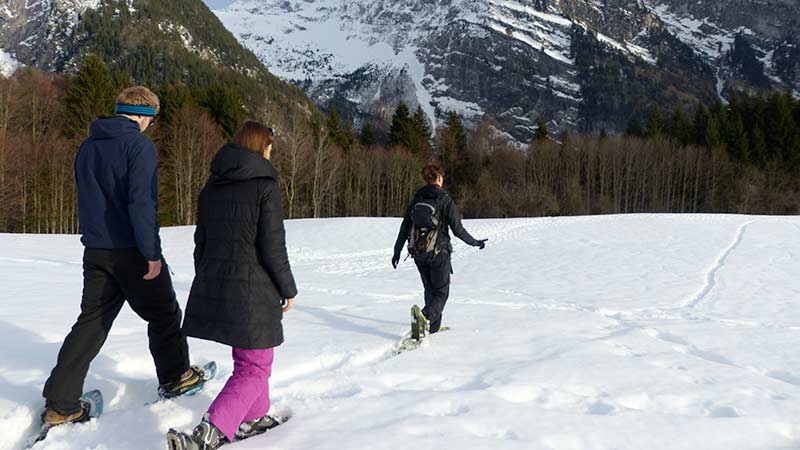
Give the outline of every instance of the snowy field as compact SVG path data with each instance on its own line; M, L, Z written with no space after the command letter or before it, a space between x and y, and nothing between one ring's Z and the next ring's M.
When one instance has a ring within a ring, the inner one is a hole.
M444 323L453 329L435 336L420 349L393 357L391 348L407 330L409 306L421 300L421 282L410 259L395 272L389 265L398 219L348 219L293 221L287 224L291 258L300 290L296 309L285 316L286 343L277 350L272 383L273 409L293 412L292 421L266 435L226 447L231 449L320 450L445 450L476 449L629 450L800 449L800 218L733 216L606 216L582 218L465 221L475 237L491 239L484 251L456 245L452 292ZM41 387L55 360L60 343L77 315L81 288L81 248L77 236L0 236L0 449L20 449L38 420ZM99 421L55 431L36 449L163 449L165 432L171 427L189 429L197 422L231 371L228 347L190 339L193 361L220 361L220 376L198 396L143 406L156 398L154 368L147 349L146 326L126 307L103 350L92 366L85 388L101 388L106 393L107 411ZM172 267L179 299L185 302L193 275L191 227L162 230L166 256Z

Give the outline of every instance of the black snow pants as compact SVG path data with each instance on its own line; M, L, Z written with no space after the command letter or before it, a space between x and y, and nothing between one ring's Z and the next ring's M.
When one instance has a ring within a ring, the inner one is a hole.
M136 314L148 322L149 348L155 363L159 383L171 382L189 369L188 343L180 328L182 312L176 298L168 268L164 260L160 275L154 280L147 281L143 279L148 267L146 259L135 249L108 250L86 249L83 260L84 282L80 315L62 345L56 365L44 387L43 393L48 407L66 415L80 410L79 398L82 394L84 382L91 362L96 357L104 343L115 320L126 300Z
M425 292L425 306L422 312L428 320L430 325L430 332L434 333L440 330L442 319L442 314L449 296L451 269L451 262L450 253L446 251L442 251L430 262L426 261L414 260L417 266L422 280Z

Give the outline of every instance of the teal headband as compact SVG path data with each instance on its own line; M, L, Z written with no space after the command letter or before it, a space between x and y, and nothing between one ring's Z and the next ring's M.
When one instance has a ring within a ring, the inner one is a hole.
M157 115L157 111L152 107L144 105L133 105L117 103L115 109L115 114L123 114L143 116L154 117Z

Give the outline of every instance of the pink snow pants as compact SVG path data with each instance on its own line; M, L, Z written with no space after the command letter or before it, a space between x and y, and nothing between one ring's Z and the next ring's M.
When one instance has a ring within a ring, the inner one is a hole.
M269 388L268 381L271 374L274 352L274 348L249 350L233 348L232 353L234 364L233 373L222 390L208 409L209 420L215 426L232 442L241 423L254 420L265 416L268 412L270 407Z

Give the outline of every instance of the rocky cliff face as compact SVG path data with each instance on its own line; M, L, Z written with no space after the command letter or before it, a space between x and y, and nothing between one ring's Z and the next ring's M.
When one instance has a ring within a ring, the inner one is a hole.
M52 70L59 70L63 68L63 63L69 56L66 51L75 27L79 23L81 15L100 6L100 0L7 0L0 7L0 47L26 65L36 66Z
M502 129L522 143L528 140L539 117L549 120L552 130L622 131L631 117L642 117L655 100L667 107L726 99L734 89L800 89L800 49L798 42L800 4L789 0L756 3L742 0L703 1L661 0L242 0L217 13L226 25L278 75L301 86L323 108L333 104L358 119L389 115L399 100L423 107L434 124L452 109L471 120L487 114L497 119Z
M623 130L631 118L644 117L655 100L667 108L725 100L735 90L789 89L800 97L800 3L790 0L776 0L758 3L741 0L696 1L680 0L241 0L215 13L240 42L253 51L272 73L299 86L323 109L335 104L340 112L359 121L390 116L400 99L423 108L435 127L450 110L460 113L470 122L488 114L498 121L500 128L522 144L530 138L540 117L548 121L554 133L566 130L591 132ZM7 0L0 8L0 59L62 71L81 49L75 42L90 41L82 18L101 8L108 15L123 10L136 20L144 20L134 12L145 6L148 11L166 9L153 0ZM220 34L204 32L213 27L181 22L182 12L166 18L155 17L165 50L178 46L204 60L252 75L258 69L246 58L214 42ZM115 57L122 62L135 56L123 47ZM196 7L180 0L183 10Z

